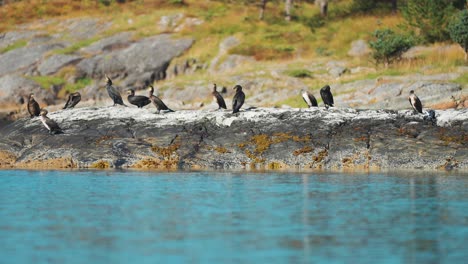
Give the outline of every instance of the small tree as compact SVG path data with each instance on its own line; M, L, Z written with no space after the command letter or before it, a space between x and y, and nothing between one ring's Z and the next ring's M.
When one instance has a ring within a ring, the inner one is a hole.
M376 39L370 42L370 46L373 50L373 57L377 63L384 63L386 68L391 63L395 61L400 59L402 54L406 51L413 46L413 41L411 37L398 34L389 29L384 29L375 31L373 35Z
M451 39L455 42L459 44L464 50L465 54L465 61L468 61L468 10L466 9L464 10L459 12L454 18L449 25L449 30Z
M419 29L419 34L425 42L432 43L438 41L443 41L449 39L449 35L447 29L447 25L451 16L455 10L452 0L407 0L405 4L402 6L403 16L409 26Z

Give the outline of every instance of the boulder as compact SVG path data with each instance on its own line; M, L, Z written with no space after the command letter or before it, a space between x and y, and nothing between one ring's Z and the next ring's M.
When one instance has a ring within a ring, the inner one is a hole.
M80 59L81 61L82 57L74 55L73 55L56 54L51 56L44 60L40 62L37 69L40 75L50 75L55 73L65 66L71 65L77 63Z
M350 50L348 51L348 55L354 57L360 57L367 56L371 51L366 41L361 39L360 40L352 41Z
M32 46L28 46L21 48L15 49L8 52L0 55L0 76L10 73L14 72L18 72L23 73L27 72L29 67L39 62L46 53L51 50L63 47L59 44L44 44L42 45Z
M77 66L78 72L83 76L87 76L93 78L101 78L106 74L110 76L119 76L123 78L137 79L144 75L150 75L149 80L139 80L143 82L147 81L152 82L156 80L165 78L166 70L170 62L173 58L178 56L191 47L193 40L188 38L180 39L173 39L171 35L166 34L163 34L152 37L146 38L132 44L126 48L120 50L116 50L82 60ZM136 82L127 84L131 85Z
M40 87L39 85L32 80L18 75L6 75L0 78L0 103L5 104L17 102L19 98L23 97L26 100L30 93L34 93L37 100L42 107L45 104L51 104L54 102L55 96L49 91Z

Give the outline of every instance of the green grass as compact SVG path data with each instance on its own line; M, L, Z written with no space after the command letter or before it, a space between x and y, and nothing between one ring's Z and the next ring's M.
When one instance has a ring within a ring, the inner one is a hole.
M77 51L82 48L90 45L98 40L98 38L92 38L88 39L77 42L70 46L62 49L55 50L54 53L59 54L71 54Z
M32 77L28 77L37 83L43 88L46 89L51 89L49 88L53 85L62 85L66 82L65 81L63 78L54 76L30 76Z
M25 40L20 40L16 42L12 44L11 44L4 48L0 50L0 53L5 53L12 50L16 49L21 48L27 45L27 41Z
M468 74L462 74L461 76L454 80L454 82L462 85L468 85Z
M290 69L292 70L287 70L285 73L290 76L292 77L299 78L313 78L312 72L306 69Z
M67 83L64 88L67 91L71 93L78 91L86 87L86 86L91 84L92 80L93 79L88 78L84 77L86 78L81 78L76 81L77 82L73 84Z

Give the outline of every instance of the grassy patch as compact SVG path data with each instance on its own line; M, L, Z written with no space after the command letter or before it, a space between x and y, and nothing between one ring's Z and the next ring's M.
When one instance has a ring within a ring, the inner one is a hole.
M285 73L290 76L292 77L299 78L313 78L312 72L306 69L293 69L291 70L287 70Z
M21 48L27 45L27 41L25 40L20 40L16 42L12 44L11 44L4 48L0 50L0 53L5 53L12 50L16 49Z
M81 78L76 81L76 83L72 84L71 83L67 83L64 88L67 91L71 93L75 92L84 88L92 83L92 79L90 78L88 78L84 77L86 78Z
M55 50L54 53L59 54L71 54L77 51L82 48L90 45L98 40L98 38L92 38L84 40L75 43L68 47L61 49Z
M65 81L63 78L54 76L31 76L33 77L28 77L37 83L43 88L45 89L49 89L52 85L61 85L65 83Z
M461 76L454 80L454 82L462 85L468 85L468 74L462 74Z

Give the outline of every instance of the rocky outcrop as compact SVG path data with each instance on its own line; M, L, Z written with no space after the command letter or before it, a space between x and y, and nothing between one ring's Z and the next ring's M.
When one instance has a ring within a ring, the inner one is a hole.
M310 109L259 109L244 111L234 115L227 111L182 111L157 115L154 108L139 109L128 107L106 107L102 108L81 108L64 110L49 114L64 130L65 134L49 135L38 119L22 119L0 129L0 167L46 167L175 169L291 169L295 170L324 169L394 169L399 168L450 169L468 169L468 109L436 111L437 122L425 121L424 116L410 111L337 109L314 108Z

